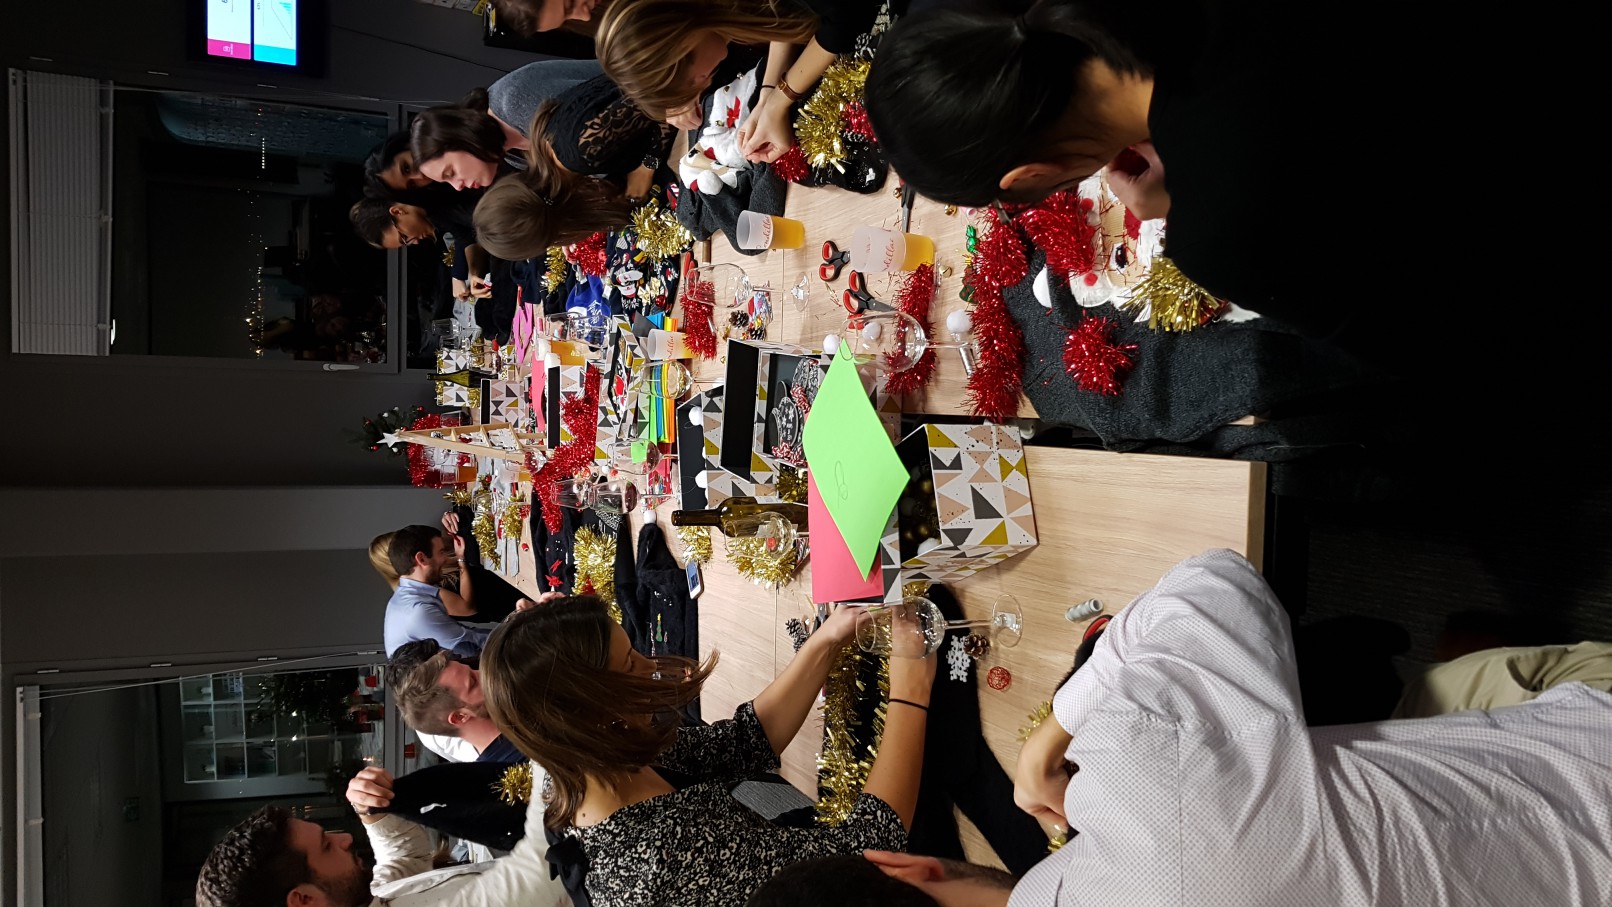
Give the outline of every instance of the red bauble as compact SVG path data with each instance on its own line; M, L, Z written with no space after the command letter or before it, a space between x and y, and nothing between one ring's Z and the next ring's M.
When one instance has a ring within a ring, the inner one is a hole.
M1007 669L1001 666L994 666L987 673L987 683L993 690L1004 691L1010 687L1012 682L1012 675Z
M1014 221L1024 229L1033 244L1044 252L1048 268L1062 280L1091 271L1094 264L1094 242L1096 227L1090 223L1087 211L1072 189L1055 194L1017 216Z
M565 254L567 259L578 266L586 275L598 277L605 276L607 265L606 244L607 240L605 232L601 231L567 248Z
M799 183L810 175L811 169L803 152L798 145L793 145L786 153L771 165L775 173L783 180L793 183Z
M876 142L867 111L863 103L858 101L846 106L843 113L844 119L843 132L856 136L871 142Z
M929 313L935 290L935 274L933 265L926 264L919 267L907 276L897 296L897 308L917 320L927 335L932 333ZM903 371L890 373L886 380L886 388L891 394L903 395L917 390L932 377L936 364L935 350L928 349L913 366Z
M1111 338L1116 324L1102 317L1091 316L1085 318L1067 337L1063 353L1065 370L1080 389L1110 396L1119 395L1122 378L1133 368L1136 344L1114 344Z

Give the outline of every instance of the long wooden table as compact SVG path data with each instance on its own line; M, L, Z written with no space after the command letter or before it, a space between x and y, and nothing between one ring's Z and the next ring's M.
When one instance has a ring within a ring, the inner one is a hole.
M994 647L979 667L1006 666L1014 681L1001 693L979 684L984 737L1011 775L1019 748L1018 732L1067 670L1085 624L1066 621L1063 612L1087 598L1098 598L1111 613L1151 586L1177 561L1215 546L1233 549L1261 562L1265 471L1262 464L1030 446L1028 459L1039 546L953 587L967 614L985 618L999 592L1012 592L1025 610L1025 634L1016 648ZM724 559L722 539L717 534L714 559L703 569L705 591L699 601L702 656L718 650L721 665L707 683L702 701L707 716L719 717L756 695L784 666L793 653L783 622L806 611L810 592L809 565L792 584L774 593L743 580ZM811 275L813 288L804 315L780 302L782 339L818 349L825 334L842 330L845 316L839 300L846 276L827 288L817 277L820 247L827 238L845 246L857 224L897 226L900 205L890 189L865 197L834 189L794 190L785 213L806 223L807 241L804 248L743 257L719 235L712 240L712 260L740 264L754 278L786 290L803 272ZM966 211L947 216L944 207L920 200L914 207L911 230L934 238L937 266L952 273L940 279L931 319L939 330L949 312L959 308ZM941 350L935 376L925 391L904 399L904 411L966 416L963 391L966 376L956 351ZM815 715L783 756L783 777L814 796L821 723ZM964 821L965 847L973 860L996 862L982 838ZM532 595L543 589L534 558L526 558L517 585ZM720 359L695 363L697 381L720 382L723 365ZM872 277L874 295L889 301L895 296L891 278ZM1028 400L1022 400L1020 416L1035 416ZM663 520L673 506L659 508Z

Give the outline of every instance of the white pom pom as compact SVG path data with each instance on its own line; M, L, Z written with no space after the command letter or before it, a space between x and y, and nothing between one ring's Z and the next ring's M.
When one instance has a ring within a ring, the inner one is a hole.
M870 342L877 341L882 333L882 323L875 321L869 321L864 324L862 331L863 337Z
M562 366L561 357L555 353L548 353L544 359L544 364L546 369L558 368Z
M955 334L966 334L971 330L972 324L971 316L967 310L957 310L948 315L946 322L948 329Z
M1033 285L1033 294L1042 307L1050 309L1052 305L1050 291L1048 270L1044 267L1035 277Z
M704 489L708 488L709 478L708 471L702 471L696 474L695 483L699 488Z
M703 428L703 412L699 407L695 406L690 408L688 419L692 426Z
M921 556L941 546L942 542L939 539L929 538L920 543L917 549L917 554Z
M840 339L838 335L834 334L828 334L823 338L822 348L825 353L831 356L836 354L840 345Z
M646 507L644 511L643 525L652 525L656 524L657 514L654 509Z

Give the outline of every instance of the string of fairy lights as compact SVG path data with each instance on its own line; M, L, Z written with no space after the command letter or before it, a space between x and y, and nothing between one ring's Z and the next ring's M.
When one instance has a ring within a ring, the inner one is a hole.
M248 218L253 233L252 246L260 250L254 270L253 281L248 293L244 320L247 327L247 337L256 358L262 359L264 355L264 305L263 262L267 249L262 233L261 214L258 210L256 194L243 189L247 196ZM267 158L265 133L262 122L265 110L260 106L256 111L260 144L260 171L266 171Z

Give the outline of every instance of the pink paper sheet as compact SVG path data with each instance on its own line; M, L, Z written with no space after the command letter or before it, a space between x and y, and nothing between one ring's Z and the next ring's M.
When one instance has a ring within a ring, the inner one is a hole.
M808 471L807 502L811 549L812 600L819 603L854 601L882 597L883 591L881 560L876 558L870 577L863 577L818 490L813 475Z

